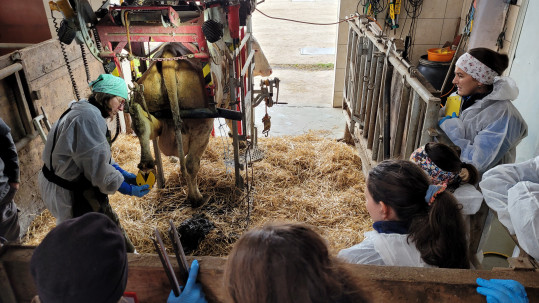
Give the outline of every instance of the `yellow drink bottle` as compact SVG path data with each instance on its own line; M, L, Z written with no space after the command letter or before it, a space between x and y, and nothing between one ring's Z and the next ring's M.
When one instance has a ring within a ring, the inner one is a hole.
M445 108L445 116L450 116L454 113L458 116L459 116L462 99L460 95L455 94L450 96L449 96L446 101Z

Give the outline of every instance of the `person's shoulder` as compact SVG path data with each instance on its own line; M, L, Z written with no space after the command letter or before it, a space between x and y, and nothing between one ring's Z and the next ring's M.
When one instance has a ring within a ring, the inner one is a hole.
M105 119L101 115L100 111L94 106L85 100L81 100L73 104L71 108L73 112L73 116L76 116L78 121L81 123L96 123L96 125L106 123Z

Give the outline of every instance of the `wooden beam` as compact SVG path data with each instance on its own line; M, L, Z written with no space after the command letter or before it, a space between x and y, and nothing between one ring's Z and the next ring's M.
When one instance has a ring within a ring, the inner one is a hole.
M525 286L530 302L535 302L539 300L539 271L518 271L509 269L497 271L401 267L385 266L357 265L349 264L350 273L358 279L359 286L370 298L371 302L485 302L485 298L476 293L476 277L488 279L508 279L517 280ZM148 302L165 302L171 289L160 261L157 255L143 254L139 255L129 254L129 275L126 291L135 291L141 303ZM33 247L9 246L0 255L0 268L4 268L16 298L16 302L29 302L36 293L36 289L30 274L30 261L33 251ZM203 286L208 302L228 302L223 284L224 269L226 262L226 258L197 256L200 264L199 280ZM171 262L176 263L175 258L171 258ZM188 257L190 263L194 257Z

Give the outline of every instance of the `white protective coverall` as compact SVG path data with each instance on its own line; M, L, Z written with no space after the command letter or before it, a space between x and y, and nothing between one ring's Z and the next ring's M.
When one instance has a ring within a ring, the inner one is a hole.
M454 196L457 200L462 206L462 213L465 217L467 216L476 214L480 207L483 200L483 196L480 191L476 189L473 185L465 183L460 185L453 193Z
M54 135L57 128L56 143L52 157L53 169L56 175L69 181L73 181L82 174L104 194L112 194L116 192L124 180L123 175L112 166L111 151L106 135L107 128L106 121L102 116L98 108L90 104L86 99L77 102L73 101L70 105L71 111L64 116L61 120L56 122L49 133L42 157L45 165L50 169L50 158ZM55 216L58 224L73 217L72 210L73 192L59 186L47 180L40 170L38 178L42 198L50 212Z
M511 234L517 237L520 247L536 260L539 260L539 155L533 159L517 164L510 164L498 166L485 173L480 184L486 203L492 210L496 211L499 221L506 227Z
M365 233L365 239L360 243L349 248L341 250L338 254L338 257L350 263L359 264L396 266L417 267L435 267L424 262L419 252L413 242L407 243L408 234L386 233L379 233L376 231L370 231Z
M515 159L515 149L522 139L527 136L527 124L511 101L518 97L518 88L513 80L508 77L496 77L493 86L493 91L488 95L463 111L459 118L447 119L440 126L453 143L461 148L461 161L473 164L481 174L500 163L513 163Z

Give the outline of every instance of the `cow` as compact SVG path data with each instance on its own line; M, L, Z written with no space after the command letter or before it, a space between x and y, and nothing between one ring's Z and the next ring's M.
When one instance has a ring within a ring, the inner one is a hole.
M181 139L175 131L175 120L173 116L179 110L208 108L210 100L205 91L205 83L202 72L202 63L196 59L183 59L158 62L154 62L136 83L143 88L143 93L135 93L129 110L132 118L133 129L138 137L141 145L141 158L138 168L145 172L154 169L155 163L150 150L149 141L159 137L158 143L160 151L166 156L176 156L180 158L181 173L186 180L188 189L187 200L194 207L201 205L204 199L198 188L197 176L200 166L200 159L208 143L213 126L213 118L191 119L182 119L181 130ZM179 57L190 53L188 49L179 43L171 43L164 46L160 57L165 58ZM183 145L183 150L177 147L180 139Z
M188 188L187 200L194 207L201 205L206 200L198 190L197 176L200 166L200 159L207 146L213 126L213 118L182 119L181 130L181 139L175 132L175 120L170 114L178 113L178 107L182 110L206 108L210 107L210 100L206 93L205 82L202 70L202 63L196 59L185 59L181 60L161 61L154 62L136 83L139 88L143 88L142 92L135 92L129 111L132 119L133 130L139 139L141 147L141 160L137 167L146 172L155 168L155 161L151 153L149 141L159 137L158 144L160 150L164 155L180 157L181 172L186 180ZM230 54L228 49L222 41L209 45L212 80L214 89L214 101L217 107L228 108L230 96L228 89ZM252 75L271 75L271 69L268 62L255 39L252 46L256 51L254 58L256 64ZM162 49L155 57L167 58L178 57L191 53L186 47L179 43L164 44ZM181 141L184 149L178 149L176 143Z

